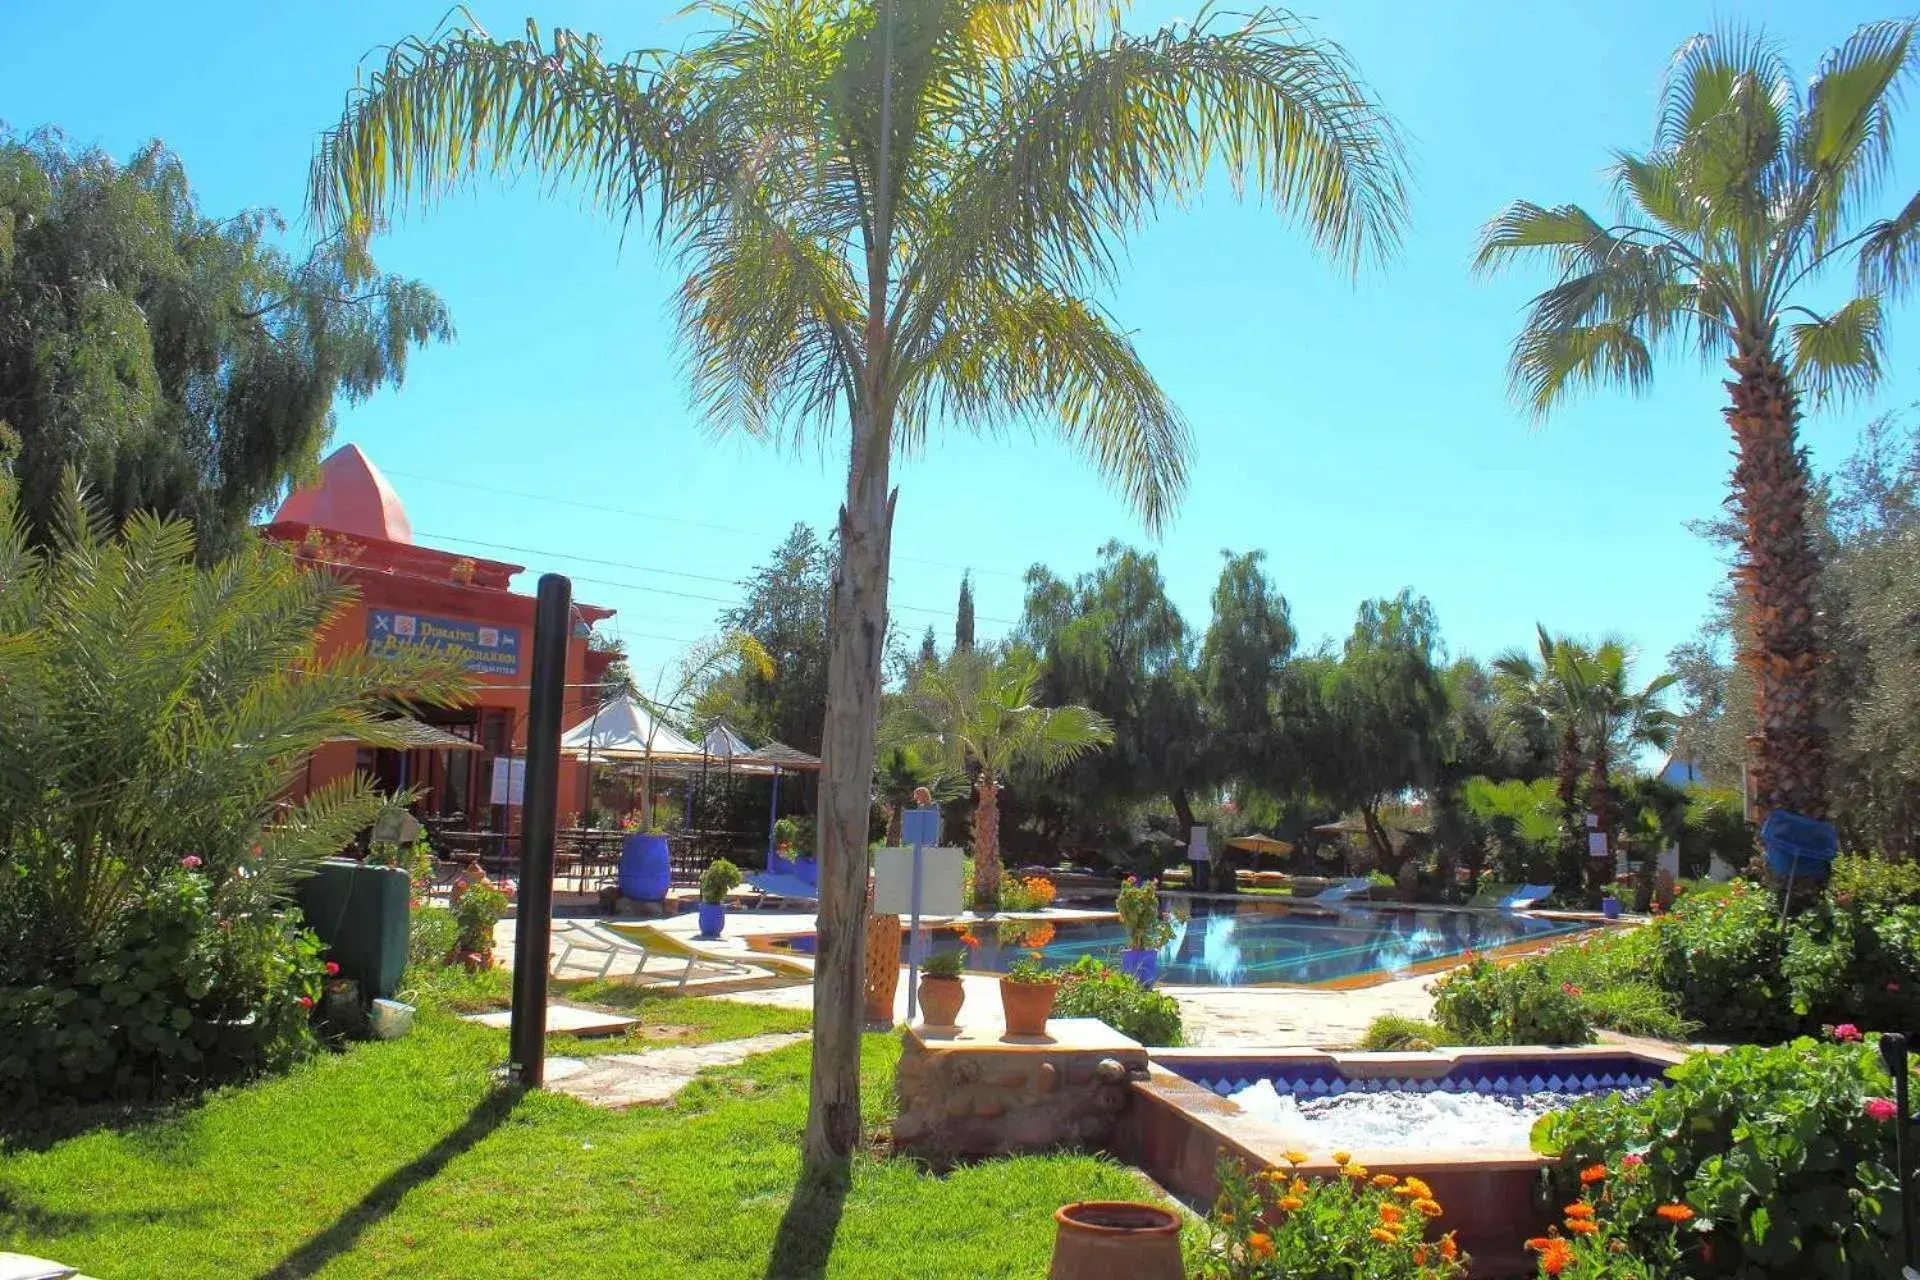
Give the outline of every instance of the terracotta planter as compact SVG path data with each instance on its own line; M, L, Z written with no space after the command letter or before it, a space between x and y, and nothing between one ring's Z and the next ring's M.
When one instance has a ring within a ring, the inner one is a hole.
M1001 979L1000 988L1007 1036L1043 1036L1058 990L1058 983L1037 983L1017 982Z
M900 979L901 927L898 915L873 915L868 918L866 934L864 992L864 1015L867 1022L893 1025L895 999Z
M1183 1266L1179 1240L1180 1219L1168 1209L1144 1203L1094 1201L1066 1205L1055 1212L1056 1238L1048 1280L1182 1280Z
M958 1013L964 1004L964 986L960 978L922 977L918 990L918 998L923 1024L930 1027L951 1027L956 1025Z

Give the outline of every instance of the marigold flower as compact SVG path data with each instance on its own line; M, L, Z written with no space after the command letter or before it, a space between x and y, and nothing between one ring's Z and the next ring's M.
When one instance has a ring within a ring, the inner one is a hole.
M1369 1176L1369 1171L1365 1166L1355 1163L1350 1163L1341 1169L1342 1174L1357 1181L1365 1181Z
M1867 1099L1864 1105L1864 1112L1871 1119L1883 1123L1893 1119L1897 1113L1897 1106L1892 1100L1882 1097Z
M1420 1178L1415 1176L1409 1176L1402 1180L1401 1186L1396 1193L1411 1199L1434 1199L1431 1187Z
M1590 1220L1580 1219L1568 1219L1565 1223L1566 1230L1575 1235L1583 1236L1593 1234L1599 1230L1598 1224Z
M1438 1243L1438 1247L1442 1258L1451 1261L1458 1257L1459 1249L1454 1234L1450 1232L1441 1237Z
M1543 1237L1528 1241L1526 1246L1540 1254L1539 1263L1541 1271L1546 1276L1559 1276L1574 1262L1574 1256L1571 1245L1562 1237Z
M1695 1216L1694 1211L1691 1207L1683 1203L1676 1203L1661 1204L1656 1208L1655 1212L1658 1217L1665 1221L1676 1225L1687 1221Z
M1281 1198L1278 1202L1279 1208L1286 1212L1294 1212L1304 1207L1306 1201L1299 1196L1289 1194Z
M1289 1189L1295 1196L1306 1196L1310 1190L1310 1184L1303 1178L1295 1177Z
M1339 1166L1345 1166L1351 1159L1350 1153L1343 1151L1334 1151L1331 1156L1333 1163Z
M1385 1173L1373 1175L1371 1185L1383 1189L1390 1188L1396 1185L1397 1180L1394 1175Z
M1217 1215L1219 1222L1225 1225L1232 1225L1234 1221L1234 1215L1230 1212L1222 1212Z
M1397 1206L1382 1203L1379 1207L1378 1215L1382 1223L1389 1225L1397 1225L1403 1220L1403 1211Z
M1263 1233L1251 1233L1247 1240L1247 1246L1250 1252L1260 1258L1269 1258L1275 1253L1275 1247L1270 1236Z
M1609 1175L1606 1166L1602 1163L1596 1163L1581 1170L1579 1177L1582 1184L1587 1185L1603 1181Z
M1413 1202L1414 1209L1425 1217L1430 1218L1436 1218L1443 1215L1442 1206L1435 1200L1428 1198L1423 1198Z
M1595 1215L1595 1210L1591 1204L1584 1202L1576 1202L1565 1206L1563 1211L1566 1217L1573 1219L1592 1219Z
M1298 1150L1290 1150L1283 1153L1286 1161L1292 1166L1299 1166L1307 1162L1310 1157L1307 1152Z
M1428 1250L1425 1244L1417 1245L1413 1254L1413 1260L1416 1266L1425 1266L1428 1260Z
M1377 1227L1371 1230L1370 1235L1374 1240L1386 1244L1392 1244L1399 1242L1399 1234L1394 1230L1383 1227Z

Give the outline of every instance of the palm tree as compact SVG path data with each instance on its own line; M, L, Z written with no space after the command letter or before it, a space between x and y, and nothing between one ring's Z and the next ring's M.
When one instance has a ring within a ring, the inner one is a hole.
M1609 638L1590 650L1570 643L1567 650L1576 676L1576 696L1592 763L1587 808L1595 815L1597 830L1612 835L1611 773L1615 766L1630 759L1633 752L1643 746L1663 749L1671 744L1678 717L1661 705L1660 698L1678 679L1671 673L1661 674L1637 691L1628 686L1633 654L1622 641ZM1588 897L1597 900L1611 866L1607 860L1589 858Z
M1560 852L1557 860L1556 888L1567 895L1579 891L1582 879L1583 854L1578 800L1583 716L1579 670L1573 659L1573 646L1567 638L1552 636L1543 625L1536 624L1536 655L1516 649L1499 655L1493 662L1495 696L1507 726L1530 740L1556 741L1556 794L1559 802L1561 826Z
M1542 418L1580 384L1646 388L1656 350L1690 349L1706 360L1724 358L1734 373L1724 414L1737 446L1732 484L1743 553L1734 578L1752 607L1739 659L1755 676L1759 734L1752 775L1760 804L1825 817L1825 741L1817 701L1817 671L1823 657L1814 601L1818 564L1806 516L1808 478L1796 434L1802 392L1821 398L1867 390L1883 371L1882 306L1920 279L1920 194L1890 217L1865 221L1864 211L1891 170L1898 87L1914 70L1914 21L1866 24L1822 59L1817 77L1802 92L1772 41L1735 31L1696 37L1680 47L1669 69L1652 147L1644 154L1620 153L1610 166L1619 208L1602 219L1575 205L1512 204L1482 229L1476 267L1484 272L1520 257L1548 259L1560 278L1534 299L1509 363L1515 396ZM1836 305L1831 267L1853 266L1852 295Z
M926 788L936 804L956 799L964 793L965 775L947 771L932 754L909 746L882 746L876 758L874 790L887 815L886 844L896 847L902 843L903 813L918 790Z
M1222 171L1297 223L1326 255L1352 271L1393 251L1403 212L1403 159L1397 135L1339 47L1310 38L1290 15L1271 9L1140 33L1122 27L1120 6L958 0L747 0L695 6L714 26L686 50L607 60L597 39L562 30L505 41L474 26L394 46L316 150L310 200L323 220L371 226L412 197L426 202L482 172L530 173L553 185L570 184L625 224L647 214L686 272L676 300L695 397L714 425L790 442L844 429L849 469L839 523L821 789L823 841L807 1166L839 1171L860 1138L858 1053L867 826L887 611L896 452L923 448L933 430L1051 429L1085 454L1157 531L1185 487L1188 425L1094 298L1117 281L1121 244L1167 201L1184 200Z
M1000 877L998 798L1010 770L1044 774L1056 771L1088 751L1112 742L1112 729L1102 716L1080 705L1049 708L1032 705L1040 668L1036 657L1022 650L1001 656L979 650L957 651L943 664L919 671L882 727L883 741L918 750L955 773L971 769L976 802L973 824L975 909L988 912L997 908Z

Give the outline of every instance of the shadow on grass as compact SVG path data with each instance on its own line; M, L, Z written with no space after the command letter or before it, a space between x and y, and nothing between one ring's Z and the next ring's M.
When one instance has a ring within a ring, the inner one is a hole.
M437 1177L447 1164L480 1142L506 1120L523 1094L518 1088L500 1088L478 1101L462 1124L409 1163L391 1173L325 1229L259 1275L258 1280L294 1280L314 1274L334 1258L351 1250L366 1231L390 1215L408 1191Z
M817 1280L825 1275L851 1181L846 1173L814 1174L803 1172L779 1225L764 1274L764 1280Z

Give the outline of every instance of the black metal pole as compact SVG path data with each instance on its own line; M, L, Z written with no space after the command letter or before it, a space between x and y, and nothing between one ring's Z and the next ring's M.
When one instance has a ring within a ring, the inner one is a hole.
M1892 1078L1895 1097L1895 1155L1900 1197L1903 1261L1910 1270L1915 1261L1913 1208L1911 1202L1912 1192L1907 1149L1908 1128L1913 1123L1909 1109L1909 1040L1903 1033L1886 1033L1879 1038L1878 1046L1882 1060Z
M564 575L546 574L539 581L535 617L521 841L521 874L518 904L508 1076L523 1087L539 1088L543 1083L553 881L553 863L561 726L571 625L571 584Z

